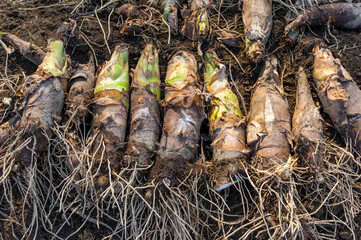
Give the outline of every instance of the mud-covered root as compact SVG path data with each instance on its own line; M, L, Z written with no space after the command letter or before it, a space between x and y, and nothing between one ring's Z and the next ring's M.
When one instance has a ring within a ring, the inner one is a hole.
M63 108L67 84L68 59L65 54L63 41L54 40L49 43L48 49L43 61L34 74L28 77L25 81L25 95L21 106L22 116L16 127L16 134L12 134L12 138L13 142L5 154L2 160L4 164L2 170L5 170L2 182L14 181L12 192L19 191L18 195L22 196L24 216L21 222L23 226L24 232L23 236L30 239L30 236L37 236L39 227L49 220L45 207L52 201L53 196L50 190L51 181L53 181L52 174L46 175L40 172L39 168L46 172L50 167L47 161L38 161L39 154L44 153L54 135L53 129L60 120ZM15 190L14 186L18 186L18 190ZM12 180L6 179L11 176Z
M13 141L8 143L8 147L2 150L0 161L0 212L5 223L8 224L9 229L15 230L11 238L37 238L39 233L39 228L44 227L44 223L49 220L48 215L48 204L54 199L50 189L53 179L52 175L44 175L43 169L47 171L50 167L47 161L41 162L34 157L29 165L25 166L17 157L17 153L26 145L28 141L19 146L16 145L22 139L23 135L20 130L17 135L13 134Z
M360 197L360 193L358 183L360 176L353 167L356 160L353 156L351 152L334 144L324 142L323 168L321 170L318 178L309 178L309 176L301 173L295 173L298 179L299 190L304 193L304 197L302 203L310 214L315 219L314 223L319 227L319 233L326 237L337 239L341 238L338 231L334 232L336 224L338 229L343 228L343 234L347 234L352 240L356 235L357 224L354 219L361 212Z
M285 180L290 177L294 161L290 155L290 147L292 144L291 125L291 121L288 104L285 97L282 84L277 72L277 66L278 62L276 58L272 56L267 58L264 71L261 77L256 81L255 89L252 94L250 110L248 118L247 133L247 143L254 151L253 164L258 169L266 174L271 174L275 173Z
M103 64L99 72L95 89L93 102L94 106L93 111L94 116L92 124L92 127L95 140L95 144L93 148L93 152L97 158L98 166L100 166L100 175L97 182L101 186L106 186L109 181L109 172L119 170L121 163L121 157L125 148L124 143L127 125L127 120L129 105L129 76L128 53L128 45L123 44L116 46L110 60ZM107 168L110 163L111 170Z
M70 30L70 32L69 36L72 37L74 36L74 32L77 26L76 21L70 18L69 19L67 22L63 22L58 29L56 33L56 38L59 39L64 38L64 37L69 30ZM64 41L66 41L65 39Z
M0 32L0 39L5 39L10 42L10 44L14 46L15 48L19 49L20 53L27 59L33 63L37 66L41 64L45 56L45 52L40 48L34 44L23 40L13 34L2 32Z
M330 117L337 130L346 143L350 140L352 145L358 154L361 154L361 120L360 116L361 112L361 103L359 100L361 97L361 91L357 85L346 70L344 69L339 60L334 58L330 50L327 49L323 43L316 45L313 50L314 62L313 78L316 85L316 89L324 110Z
M284 33L287 39L288 35L291 34L288 39L292 42L294 41L296 32L298 28L302 26L307 24L311 26L327 24L331 24L341 28L350 29L357 29L361 27L361 3L333 3L320 6L314 6L307 9L302 13L297 16L294 20L285 27Z
M265 174L264 171L254 168L249 168L247 174L247 179L250 183L248 191L252 192L252 201L255 208L249 215L247 221L228 233L227 237L236 236L240 239L249 239L250 235L257 239L299 239L318 238L319 234L316 226L314 222L315 220L303 205L301 195L298 189L299 184L295 178L291 175L286 182L274 174Z
M360 212L360 208L359 199L360 195L355 189L357 181L359 177L353 167L354 159L351 153L344 149L327 143L322 134L322 120L320 114L313 101L305 73L301 67L297 77L298 82L295 112L293 118L293 132L297 146L297 150L300 168L293 172L298 181L298 184L302 192L306 193L306 197L302 199L302 203L313 218L317 219L316 224L318 220L323 227L319 229L330 228L335 223L343 225L351 235L354 234L354 229L355 225L354 220L355 215ZM325 219L327 215L328 222L322 223ZM338 236L330 235L328 237L339 238Z
M293 172L297 179L301 190L306 193L306 197L302 199L302 203L313 218L318 218L320 222L327 216L330 226L336 222L345 226L353 235L354 221L355 214L360 213L359 194L354 188L358 177L352 166L354 161L351 153L346 150L327 143L323 137L321 116L313 101L305 73L301 67L297 76L298 85L297 88L295 112L293 118L293 132L297 146L297 150L300 168ZM321 223L326 228L331 227ZM330 237L339 238L336 236L328 236Z
M245 26L246 40L246 55L249 60L254 63L258 63L264 58L265 54L265 46L271 32L272 26L272 1L268 0L247 0L243 2L242 18Z
M288 7L290 8L288 11L285 17L285 21L287 25L288 24L294 20L298 15L301 12L315 4L316 5L322 4L319 2L321 1L312 0L306 1L302 0L298 0L291 6ZM298 41L299 37L301 31L303 31L304 27L299 27L301 28L296 28L290 31L284 39L286 44L290 46L292 46ZM327 0L325 2L330 3Z
M197 74L197 65L195 57L190 52L180 51L174 55L169 63L165 83L166 83L164 105L165 109L164 118L163 131L157 156L154 166L151 170L148 182L154 185L164 182L171 188L188 175L187 165L192 165L196 159L201 125L205 117L203 111L202 101L200 97L199 78ZM149 189L149 197L153 190Z
M69 90L66 105L67 110L69 115L73 115L74 121L76 122L83 121L87 118L89 111L89 107L93 96L93 92L95 81L95 70L94 59L93 55L90 55L89 63L85 64L80 64L73 74L70 79L69 86Z
M133 72L133 76L131 88L130 121L130 129L126 152L122 162L122 169L119 175L123 178L119 180L124 187L128 185L137 186L143 185L146 181L146 177L152 165L158 147L161 131L161 119L160 99L161 97L160 88L161 80L160 82L159 60L157 48L149 42L144 49L141 55L136 68ZM132 192L133 189L128 190Z
M200 219L201 215L198 205L200 198L193 190L198 188L187 184L196 182L196 178L189 177L189 179L182 179L179 185L170 187L163 185L167 190L167 195L160 194L160 190L159 188L161 183L136 188L132 195L127 198L127 202L125 210L127 214L124 218L129 220L124 227L126 230L126 235L133 239L201 239L209 232L208 236L211 236L212 229L207 226L207 223ZM143 197L145 188L152 191L151 197L147 200Z

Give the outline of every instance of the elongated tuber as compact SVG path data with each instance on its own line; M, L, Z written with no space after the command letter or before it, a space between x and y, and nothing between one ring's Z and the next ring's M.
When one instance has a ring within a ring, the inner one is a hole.
M329 115L337 130L347 143L350 138L351 140L351 144L360 155L361 153L361 100L361 91L349 74L343 67L339 59L335 59L330 51L322 43L315 46L313 50L314 58L314 65L313 78L317 88L317 92L323 106L324 111Z
M257 63L263 59L265 55L265 46L267 42L271 32L272 28L272 0L245 0L243 3L243 8L242 17L244 25L246 36L246 54L248 59L252 62Z
M33 137L29 144L29 145L21 149L19 155L25 165L30 165L34 149L36 154L42 151L46 148L48 141L48 137L52 137L53 133L51 128L55 126L55 122L59 122L61 118L61 114L63 109L65 95L67 90L68 72L68 61L64 49L64 43L59 40L55 40L49 43L47 52L41 64L38 68L36 72L25 80L25 94L21 108L23 114L19 124L19 129L24 129L25 133L25 137Z
M164 104L165 108L163 131L155 164L151 170L148 182L152 182L155 184L161 183L159 187L162 192L166 192L167 188L175 186L187 173L188 165L192 164L196 158L200 133L200 128L205 116L203 112L200 96L199 78L197 74L197 64L193 55L188 52L182 51L175 54L172 58L168 66L165 83L166 83ZM151 199L153 189L148 189L146 193L146 198Z
M299 27L307 24L312 26L326 24L331 24L341 28L350 29L354 29L361 28L361 3L335 3L319 6L314 6L307 9L302 13L295 18L292 22L288 24L285 28L284 34L292 40L294 37L292 36Z
M250 111L248 119L247 134L247 144L252 147L255 154L254 159L254 163L257 168L261 170L268 170L277 173L283 179L288 179L290 175L291 160L290 155L290 145L292 144L291 125L291 121L288 104L285 97L282 84L277 72L277 66L278 62L276 58L272 56L266 59L265 68L262 76L258 79L253 93L251 99Z
M130 135L127 149L127 153L131 155L138 164L143 165L147 165L151 163L152 156L154 156L161 132L160 111L160 78L158 52L157 51L153 44L147 44L139 60L136 68L134 71L134 75L131 87L131 122Z
M228 83L226 75L226 68L219 60L216 54L213 50L208 50L205 55L205 70L204 79L207 91L211 96L211 105L208 109L208 116L210 127L210 133L212 137L213 158L212 161L214 169L213 174L213 179L216 190L219 191L224 189L233 184L232 180L230 176L238 173L242 165L242 161L246 161L247 155L245 132L245 118L241 112L237 97L232 91Z
M309 167L309 171L311 175L316 176L320 173L323 165L323 136L322 119L318 109L314 104L309 86L306 75L302 67L298 71L297 77L298 85L297 84L296 104L292 122L292 130L301 162L302 165Z

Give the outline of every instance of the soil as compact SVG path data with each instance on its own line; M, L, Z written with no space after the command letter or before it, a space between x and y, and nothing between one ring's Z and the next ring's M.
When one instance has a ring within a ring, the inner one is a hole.
M77 64L87 62L89 50L96 54L97 68L110 57L111 52L118 43L128 43L130 47L130 53L129 62L130 68L135 68L141 52L147 41L153 41L159 49L161 77L162 81L165 77L168 62L174 53L179 50L185 50L193 52L201 68L201 58L197 53L197 44L179 36L172 36L168 45L168 33L164 31L149 31L150 27L146 26L133 34L127 35L121 34L122 18L112 13L113 5L106 7L94 14L94 10L101 8L103 1L89 0L78 6L76 1L42 0L27 1L15 0L5 0L0 3L0 31L12 33L27 41L31 41L45 50L49 39L54 38L58 27L69 18L76 20L78 26L73 37L66 36L67 40L66 52L71 58L71 67L76 68ZM279 70L292 115L295 104L296 83L295 77L299 67L303 65L309 78L312 79L312 48L318 41L325 41L334 55L338 58L359 86L361 86L361 74L360 69L361 55L361 30L350 31L332 27L314 27L311 32L307 26L304 35L297 45L292 48L284 45L283 34L285 23L284 19L287 9L274 2L274 12L273 29L267 45L267 53L275 55L279 61ZM0 119L4 122L17 113L23 94L23 84L25 77L30 75L38 68L16 51L7 57L4 51L1 47L0 52L0 72L2 77L0 96ZM230 79L233 79L232 87L243 96L248 111L252 89L262 68L262 64L252 64L247 61L244 53L245 45L242 40L239 47L226 47L214 38L209 43L202 44L202 50L213 47L230 71ZM99 239L108 232L105 228L99 228L94 224L89 222L82 226L84 219L74 213L68 225L57 234L62 239L77 231L70 239ZM322 113L322 108L314 89L312 80L310 81L315 102L320 108L324 121L324 129L328 140L334 142L344 148L345 144L335 130L328 116ZM243 26L241 18L241 13L236 4L229 8L222 8L222 13L226 20L235 24L235 30L243 35ZM13 230L7 220L2 220L0 224L0 236L5 239L9 239L22 236L23 231L20 227ZM210 157L210 142L207 123L205 121L202 133L206 158ZM37 239L49 239L52 235L42 226L37 233ZM22 208L22 196L14 190L17 201L16 207ZM62 216L53 214L53 223L63 224ZM25 207L23 212L15 210L17 217L32 211L31 207ZM4 104L4 98L12 98L11 105ZM220 20L219 27L225 26L224 21ZM212 20L217 24L217 17ZM6 213L1 206L1 213ZM1 189L0 194L5 194Z

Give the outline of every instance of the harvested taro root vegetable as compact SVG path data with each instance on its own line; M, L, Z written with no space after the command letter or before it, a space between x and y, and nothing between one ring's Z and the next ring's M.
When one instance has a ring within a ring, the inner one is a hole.
M94 92L94 97L93 101L94 105L94 114L92 126L95 134L95 130L99 131L97 136L94 150L98 150L100 155L97 161L109 161L114 171L118 167L120 167L119 157L123 150L127 124L127 118L129 106L129 76L128 53L128 46L125 44L121 44L116 46L110 60L104 63L101 68L98 75L96 85ZM107 185L108 181L107 175L108 171L106 164L102 164L100 176L97 183L101 186ZM104 159L103 159L103 152L105 152ZM104 148L99 149L104 144Z
M68 112L72 113L76 112L75 116L76 120L84 121L88 114L89 113L88 108L92 99L95 82L95 76L94 74L95 70L94 59L92 55L90 55L89 63L85 64L79 64L78 68L70 79L69 86L70 84L67 102L67 108Z
M15 48L19 49L20 53L27 59L33 63L37 66L41 64L45 56L45 52L34 44L25 41L16 36L16 35L8 33L0 32L0 39L4 38L12 44Z
M295 35L297 35L297 29L302 26L307 24L312 26L326 24L331 24L341 28L350 29L354 29L361 28L361 3L335 3L319 6L314 6L307 9L302 13L296 17L293 21L286 26L284 33L288 41L292 42L296 39Z
M201 90L199 84L199 78L197 74L197 65L195 57L190 52L180 51L173 56L168 66L165 83L166 83L164 104L165 108L163 131L157 156L155 163L151 170L148 183L154 183L162 193L166 193L167 189L175 186L186 177L188 168L196 160L201 125L205 117L200 96ZM146 199L151 200L153 195L153 188L148 188L146 192Z
M72 125L67 137L72 146L72 150L70 150L68 155L67 162L69 169L73 169L79 164L78 159L76 154L69 154L73 150L80 151L80 147L78 145L79 133L76 126L77 125L85 122L89 114L89 110L93 94L95 82L95 68L93 55L90 55L89 63L85 64L80 64L70 79L69 84L70 85L66 105L67 111L69 118L70 116L75 124L76 125Z
M25 80L25 85L24 89L25 93L21 108L23 114L18 126L18 130L24 130L25 137L23 139L31 136L31 140L29 144L21 149L19 153L19 157L25 166L29 166L34 152L38 154L44 150L48 143L48 138L53 135L51 128L55 126L55 122L59 122L64 104L64 100L67 89L68 75L68 60L64 50L64 43L59 40L53 40L50 43L43 61L38 68L36 72Z
M278 61L273 55L266 59L264 71L262 75L257 81L254 91L251 98L250 112L248 117L247 136L247 142L255 154L254 159L254 164L258 170L267 170L275 173L285 180L289 178L291 173L290 170L291 166L290 147L292 143L291 126L291 122L288 104L284 93L282 84L277 72L277 67Z
M183 14L185 19L185 23L181 30L181 34L185 37L192 41L198 41L202 42L206 40L210 37L212 31L210 21L208 9L210 5L210 0L188 0L188 5L190 6L190 10L185 10Z
M323 166L323 153L324 149L323 140L323 135L322 118L317 107L314 104L309 86L306 75L302 67L298 71L297 77L298 85L297 84L296 104L292 122L292 131L296 143L301 165L309 167L310 175L317 177L320 173Z
M238 173L241 168L242 164L246 160L247 156L245 133L245 119L240 109L237 97L232 91L228 83L226 75L226 68L219 60L216 54L213 50L208 50L205 55L205 68L204 79L207 91L211 96L211 105L208 109L208 116L210 128L210 133L212 137L213 159L212 158L213 169L213 179L216 190L220 191L234 184L230 176Z
M361 136L360 132L361 128L361 91L357 85L346 70L344 69L339 60L334 58L330 50L327 49L323 43L316 45L313 50L314 62L313 78L316 85L317 92L325 112L329 115L337 130L347 143L350 138L352 140L351 144L360 155L361 153Z
M265 54L265 46L268 39L270 35L272 28L272 0L244 0L243 3L243 10L242 15L246 36L245 43L246 41L246 53L247 57L251 62L256 63L260 62L264 58Z
M161 9L163 9L163 17L167 22L171 28L173 34L177 35L178 33L178 6L179 4L177 0L163 0L161 4Z
M127 149L127 153L133 157L132 161L134 161L141 165L149 165L154 154L158 143L161 131L160 112L160 100L161 96L160 89L160 81L159 62L157 49L150 43L145 46L134 72L131 88L131 120L130 135Z

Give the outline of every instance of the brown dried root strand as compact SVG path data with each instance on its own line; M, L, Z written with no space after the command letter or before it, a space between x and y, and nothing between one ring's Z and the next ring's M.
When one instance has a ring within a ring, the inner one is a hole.
M304 178L299 174L297 183L300 187L302 193L302 203L310 214L315 219L314 223L317 225L320 234L329 239L340 239L339 231L333 231L340 228L344 228L342 235L350 234L349 236L356 234L357 230L355 218L360 211L360 193L358 185L360 176L354 168L353 164L355 160L351 152L332 143L324 142L325 149L323 157L323 168L319 178L314 179Z
M202 108L202 103L199 94L201 92L199 86L199 78L196 71L196 61L193 55L188 52L182 51L175 54L172 58L168 66L166 80L165 97L164 104L165 108L163 132L155 164L151 170L148 182L152 182L159 185L160 191L167 192L167 188L174 186L187 174L187 166L192 163L196 158L201 125L205 117ZM145 197L151 200L153 189L148 189Z
M265 46L271 32L272 28L272 0L245 0L243 3L242 17L246 34L246 54L248 59L253 62L256 63L260 61L264 58L265 54Z
M89 61L87 64L79 64L78 68L70 79L70 85L67 102L67 111L71 114L76 112L75 120L84 120L87 116L89 112L89 107L93 94L94 87L95 81L95 76L94 74L95 70L94 59L92 54Z
M271 169L284 179L290 178L291 159L290 156L290 146L292 142L290 115L287 101L285 97L282 84L278 76L277 69L278 60L273 56L267 58L265 68L262 76L258 79L251 99L251 103L247 129L247 142L255 154L254 159L254 163L258 169L263 170Z
M296 103L292 124L292 131L297 145L297 149L301 161L301 165L309 167L310 174L317 177L320 174L323 167L323 155L324 151L323 138L323 132L322 119L318 109L314 104L306 75L302 67L298 71L297 77L298 85L297 84Z
M361 91L346 70L344 69L339 60L334 58L330 50L328 50L322 43L315 46L313 50L314 58L314 67L313 76L317 92L323 106L325 112L329 115L337 130L346 142L349 138L352 140L351 144L360 155L361 153L361 136L360 132L361 128Z

